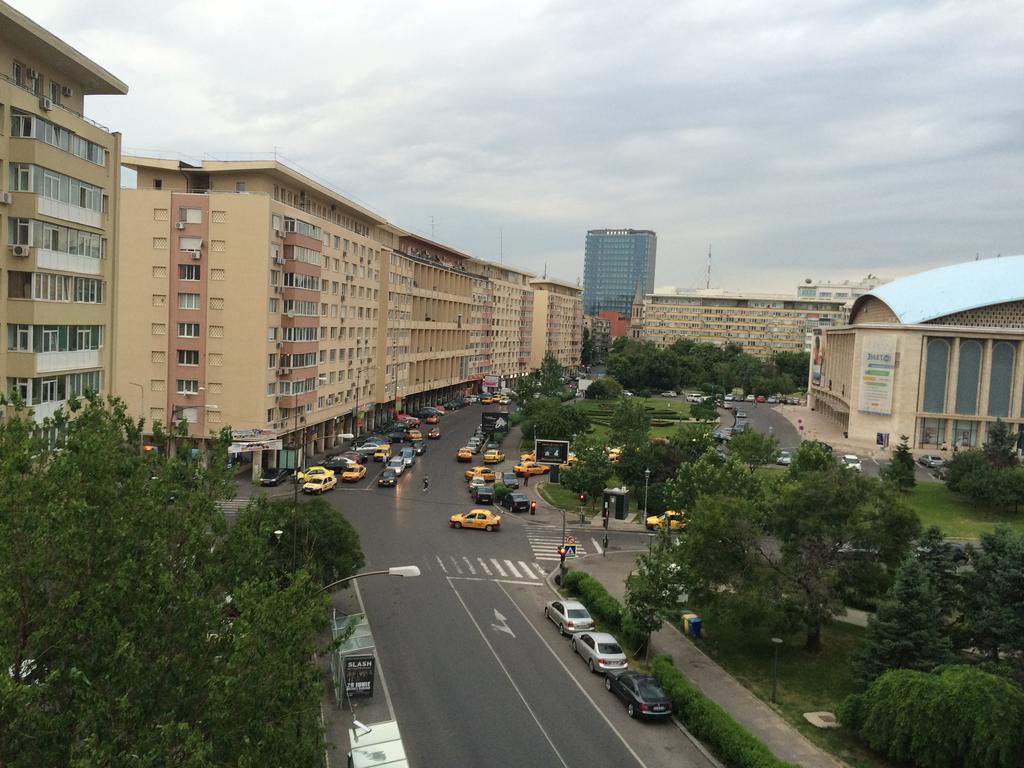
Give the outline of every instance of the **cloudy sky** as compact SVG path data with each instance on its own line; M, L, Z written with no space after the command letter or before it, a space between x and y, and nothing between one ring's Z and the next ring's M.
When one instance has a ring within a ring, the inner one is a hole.
M197 0L9 0L11 4L106 67L131 86L128 97L91 97L90 116L124 134L124 148L204 157L266 156L273 151L398 224L484 258L498 259L501 233L505 261L570 280L581 276L586 229L628 226L658 232L657 285L702 286L709 242L714 254L713 287L791 291L802 278L845 279L872 273L891 277L972 258L1024 252L1024 4L1017 0L942 2L886 0L736 0L730 3L575 0L462 1Z

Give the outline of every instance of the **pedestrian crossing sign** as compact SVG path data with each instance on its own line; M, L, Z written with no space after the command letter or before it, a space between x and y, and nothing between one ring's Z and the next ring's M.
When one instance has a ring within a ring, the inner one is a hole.
M566 558L577 558L576 547L575 543L570 545L564 545L565 553Z

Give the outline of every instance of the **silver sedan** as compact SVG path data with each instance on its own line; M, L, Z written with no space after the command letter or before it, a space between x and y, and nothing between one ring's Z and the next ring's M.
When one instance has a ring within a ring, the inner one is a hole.
M546 603L544 611L544 616L555 624L562 636L594 628L594 621L581 602L570 600L556 600Z
M571 647L586 663L590 672L603 672L609 670L618 670L627 668L627 658L616 639L611 634L596 632L582 632L574 635L571 640Z

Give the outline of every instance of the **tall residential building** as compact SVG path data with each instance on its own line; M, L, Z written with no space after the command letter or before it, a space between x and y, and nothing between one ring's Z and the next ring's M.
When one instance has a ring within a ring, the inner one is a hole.
M648 230L618 229L589 230L586 235L583 296L583 309L586 315L595 315L604 310L612 310L627 317L631 317L635 296L639 293L645 295L653 292L656 260L657 237L655 232Z
M0 191L0 212L6 214L5 226L0 227L0 257L6 290L0 293L0 315L6 327L6 344L0 345L0 380L6 393L15 392L33 408L37 421L51 415L70 397L88 389L109 393L113 312L112 298L119 191L120 136L84 117L84 96L97 94L126 95L128 87L103 68L8 5L0 1L0 166L8 191Z
M632 337L653 342L664 348L681 339L721 346L731 343L739 345L745 352L769 360L775 352L805 352L810 332L817 327L841 325L846 319L845 300L814 299L810 300L796 299L790 296L748 292L727 292L715 289L678 292L659 292L645 296L642 304L633 308Z
M532 355L534 349L533 324L536 310L534 292L529 284L533 274L505 264L475 259L466 264L466 269L487 281L480 286L485 303L480 310L483 320L485 373L490 386L497 386L503 379L506 383L530 372Z
M121 243L125 256L118 266L119 317L115 366L117 391L152 422L188 421L191 434L201 438L222 424L270 439L284 438L284 448L267 463L290 466L337 444L343 434L364 432L404 409L452 396L469 384L471 275L420 248L417 240L374 213L277 161L187 163L132 157L123 162L138 173L136 188L122 191Z
M551 352L565 370L576 370L580 365L583 319L581 291L577 286L550 278L542 278L529 281L533 292L533 313L530 367L534 369L539 368L547 352Z
M585 316L584 321L584 328L589 331L592 348L592 354L591 365L603 365L607 362L609 349L611 345L611 320L601 316Z

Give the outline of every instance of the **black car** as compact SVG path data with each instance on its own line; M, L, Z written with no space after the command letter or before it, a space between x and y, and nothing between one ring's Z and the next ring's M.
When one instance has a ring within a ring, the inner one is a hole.
M511 489L518 489L520 486L520 482L518 477L514 471L507 471L502 473L501 478L501 482L507 487Z
M423 455L426 448L426 444L424 440L416 440L411 443L411 445L417 455Z
M388 440L393 444L398 443L403 443L406 439L406 432L403 430L395 430L387 434Z
M629 670L625 671L610 670L606 672L605 687L617 696L626 704L627 712L631 718L666 718L672 715L672 702L668 695L658 684L657 680L652 676Z
M362 455L355 451L346 451L343 453L338 455L342 457L347 458L358 464L366 464L366 456Z
M261 486L277 486L294 475L294 470L290 468L269 468L264 470L259 482Z
M392 487L397 484L398 474L391 468L386 468L377 479L378 487Z
M328 456L321 465L337 473L345 470L358 463L348 457L341 455Z
M502 498L501 505L505 507L511 512L528 512L530 506L529 497L524 493L509 493Z
M493 504L495 499L493 486L485 485L476 488L473 493L473 498L476 504Z

